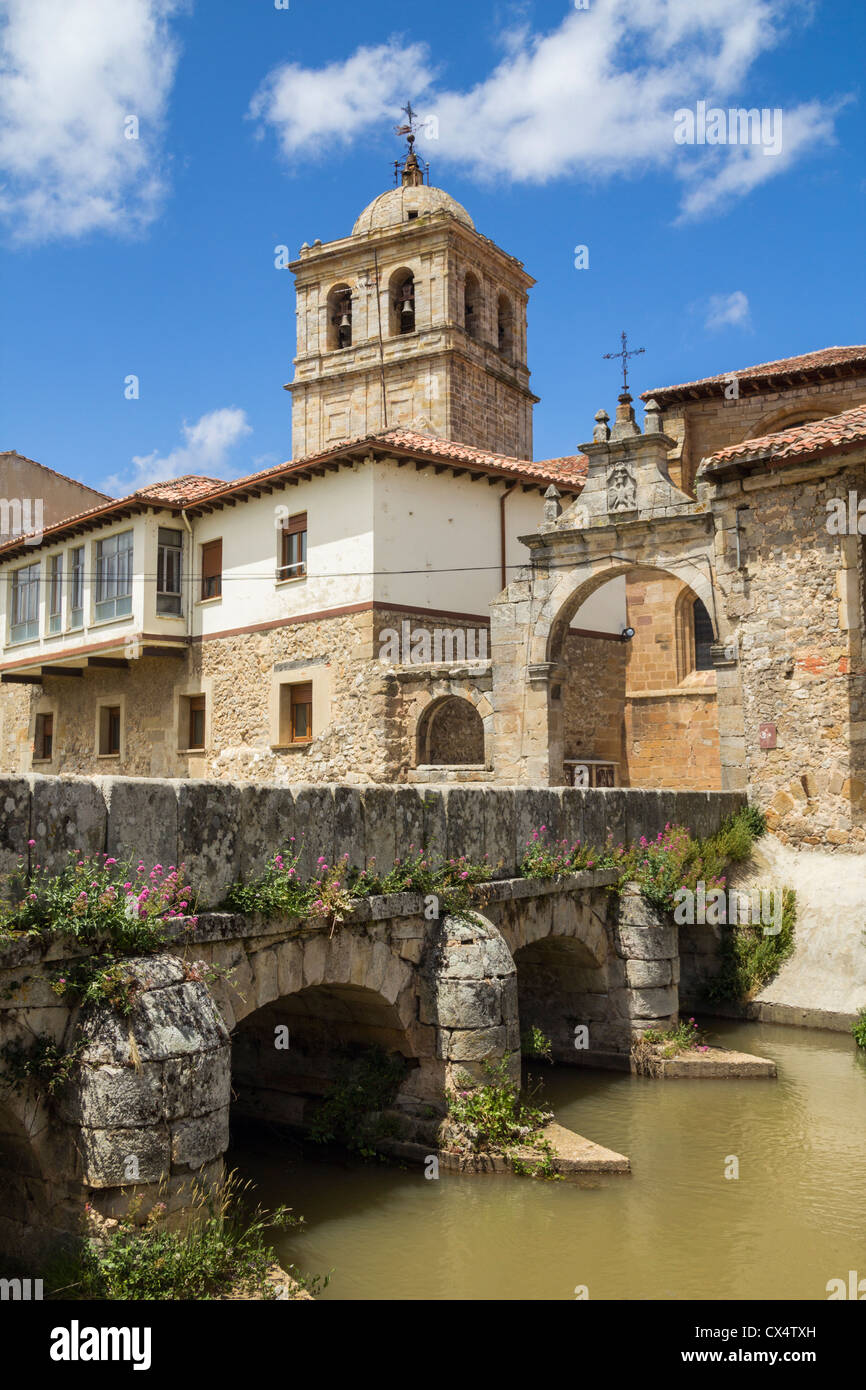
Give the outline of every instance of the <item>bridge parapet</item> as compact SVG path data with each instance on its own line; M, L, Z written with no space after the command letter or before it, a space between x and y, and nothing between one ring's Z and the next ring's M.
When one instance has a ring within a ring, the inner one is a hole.
M333 785L270 787L252 783L118 778L32 777L0 778L0 874L32 853L50 869L62 866L70 852L106 853L120 859L134 856L168 865L186 862L189 880L205 888L208 904L218 904L232 881L260 872L270 855L294 842L300 852L299 875L310 878L320 854L330 865L347 853L353 866L389 865L422 846L448 857L487 858L506 878L517 871L533 831L545 826L550 837L602 846L609 834L616 843L654 836L669 823L683 824L697 836L715 832L723 819L746 802L740 792L691 792L633 789L528 788L495 786Z

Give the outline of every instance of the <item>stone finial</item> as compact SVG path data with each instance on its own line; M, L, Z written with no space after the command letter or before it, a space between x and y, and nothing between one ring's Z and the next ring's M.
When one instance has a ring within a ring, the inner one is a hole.
M561 499L561 494L554 484L550 484L544 495L544 512L545 522L555 522L562 513Z
M315 249L322 246L322 240L319 238L315 238L313 245L313 249Z
M661 421L661 411L657 402L652 398L646 402L645 409L645 413L644 430L645 434L656 433L660 433L662 428Z
M617 440L640 435L640 430L635 418L631 395L626 391L619 396L614 425L611 435L613 440Z
M609 416L605 410L601 409L595 415L596 424L593 431L593 442L606 442L610 436L610 429L608 424Z
M309 243L304 242L300 249L302 255L306 254L310 250Z

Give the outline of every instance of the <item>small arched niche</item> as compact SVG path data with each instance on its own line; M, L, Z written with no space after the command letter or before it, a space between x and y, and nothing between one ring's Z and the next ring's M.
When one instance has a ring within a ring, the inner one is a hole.
M485 762L485 746L483 722L474 705L468 699L458 696L446 696L430 704L419 721L417 744L418 765L449 766L483 766Z

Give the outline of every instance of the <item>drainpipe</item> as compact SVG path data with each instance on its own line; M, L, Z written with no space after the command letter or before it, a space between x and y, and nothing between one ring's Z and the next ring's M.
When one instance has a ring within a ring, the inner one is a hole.
M501 588L505 590L507 583L506 550L506 537L505 504L506 499L514 490L519 485L514 481L500 496L500 545L501 567Z

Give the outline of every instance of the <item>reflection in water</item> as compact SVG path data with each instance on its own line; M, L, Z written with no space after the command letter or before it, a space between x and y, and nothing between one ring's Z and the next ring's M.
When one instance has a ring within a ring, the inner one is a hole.
M713 1021L712 1036L721 1043L776 1060L779 1081L650 1081L619 1074L558 1068L545 1073L545 1093L561 1123L632 1158L632 1176L586 1176L579 1181L547 1182L498 1176L424 1178L423 1172L370 1163L302 1158L296 1145L271 1135L242 1136L229 1160L258 1185L257 1197L270 1207L284 1201L306 1217L306 1229L277 1235L280 1257L310 1272L335 1271L325 1299L572 1299L577 1285L587 1285L591 1299L825 1299L827 1281L856 1269L866 1277L866 1065L848 1036L786 1027ZM725 1162L731 1154L739 1160L739 1180L725 1179Z

